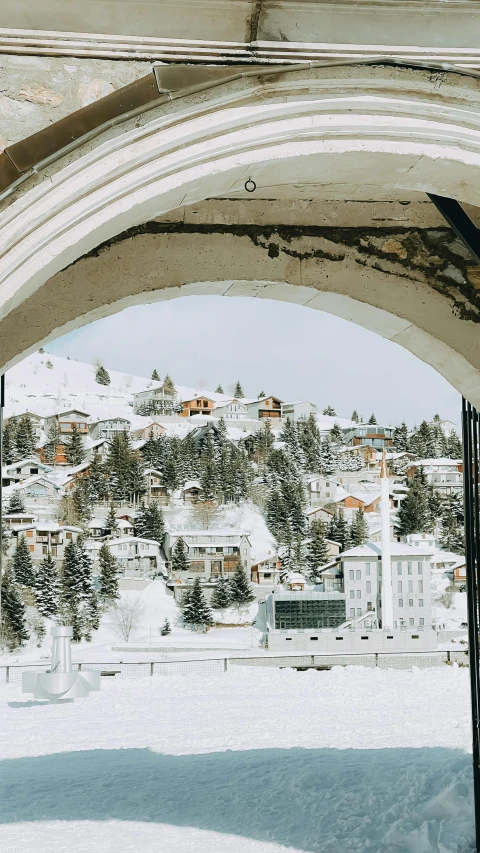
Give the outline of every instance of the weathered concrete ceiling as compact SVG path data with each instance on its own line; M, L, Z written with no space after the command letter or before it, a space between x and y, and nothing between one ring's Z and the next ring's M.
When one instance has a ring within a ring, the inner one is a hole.
M353 59L380 53L415 60L454 62L469 67L480 67L480 22L477 4L471 0L345 0L339 3L334 0L81 0L43 0L42 4L27 0L0 0L0 51L26 53L127 58L155 58L165 61L290 61L339 58Z

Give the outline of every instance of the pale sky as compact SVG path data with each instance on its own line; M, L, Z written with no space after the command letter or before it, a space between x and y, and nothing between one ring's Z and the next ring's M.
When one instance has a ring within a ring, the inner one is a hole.
M48 345L51 352L88 362L100 358L107 368L149 377L155 367L162 377L168 372L178 384L214 390L220 382L226 393L230 393L237 379L241 381L246 395L255 397L262 391L273 394L285 401L310 400L318 405L320 411L330 403L341 417L350 417L354 408L367 419L373 411L379 423L396 423L404 419L412 426L424 419L430 420L436 412L460 424L461 396L437 372L404 349L352 323L324 313L289 303L248 298L228 298L217 296L190 296L152 304L133 307L111 317L95 322Z

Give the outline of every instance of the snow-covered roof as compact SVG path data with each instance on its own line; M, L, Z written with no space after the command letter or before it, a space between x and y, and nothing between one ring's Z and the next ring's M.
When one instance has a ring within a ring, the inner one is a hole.
M53 467L41 462L39 458L35 456L31 456L6 465L3 470L8 472L10 470L23 467L27 465L33 465L36 467L42 468L45 471L51 472L53 469Z
M16 530L20 531L34 528L38 530L52 532L58 532L65 531L83 533L82 528L70 525L63 525L57 522L47 521L36 521L20 525Z
M190 481L186 481L183 487L182 491L186 491L193 488L196 489L201 489L201 485L199 481L197 480L188 480Z
M392 557L404 557L431 556L431 552L427 547L415 546L404 543L400 543L392 541L390 545ZM379 543L368 542L363 545L348 549L340 555L342 560L346 557L357 557L374 558L381 557L381 548Z
M440 466L456 466L463 461L460 459L453 459L446 457L439 458L427 458L410 462L412 467Z
M59 485L50 478L44 475L34 475L28 478L27 478L21 482L15 484L10 488L17 490L21 490L37 482L45 482L55 487L55 489L60 489Z
M298 572L293 571L288 573L287 579L287 583L301 583L305 584L307 582L306 579L303 574L302 574Z
M159 547L159 543L155 540L150 540L145 538L132 536L127 536L109 540L111 541L107 542L108 546L115 545L131 543L141 543L152 544Z

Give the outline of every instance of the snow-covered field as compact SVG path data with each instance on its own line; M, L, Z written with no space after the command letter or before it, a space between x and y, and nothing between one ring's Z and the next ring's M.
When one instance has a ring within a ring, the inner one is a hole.
M470 853L473 843L468 670L453 668L413 671L338 669L323 673L239 668L218 676L161 676L145 679L104 680L101 692L67 706L29 702L16 685L3 685L0 690L2 728L0 782L6 789L0 800L0 847L3 853L88 853L99 850L108 853L281 853Z

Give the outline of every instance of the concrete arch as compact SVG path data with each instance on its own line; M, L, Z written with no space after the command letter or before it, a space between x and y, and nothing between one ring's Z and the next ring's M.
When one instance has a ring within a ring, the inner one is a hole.
M395 340L432 365L478 406L480 399L479 295L470 281L466 261L448 240L442 242L441 272L453 265L457 275L445 280L408 250L412 234L389 237L404 249L392 252L368 237L366 246L331 232L288 235L279 228L273 243L266 232L198 233L137 227L176 208L216 196L234 196L242 192L245 180L251 176L265 195L293 192L299 184L341 194L363 193L368 188L391 188L408 192L429 191L475 204L480 195L480 88L477 78L401 68L345 66L337 68L307 68L270 77L247 77L175 101L105 133L26 183L0 217L0 365L8 367L43 341L134 301L147 300L182 292L240 291L279 298L288 298L344 316ZM418 234L426 253L432 250Z

